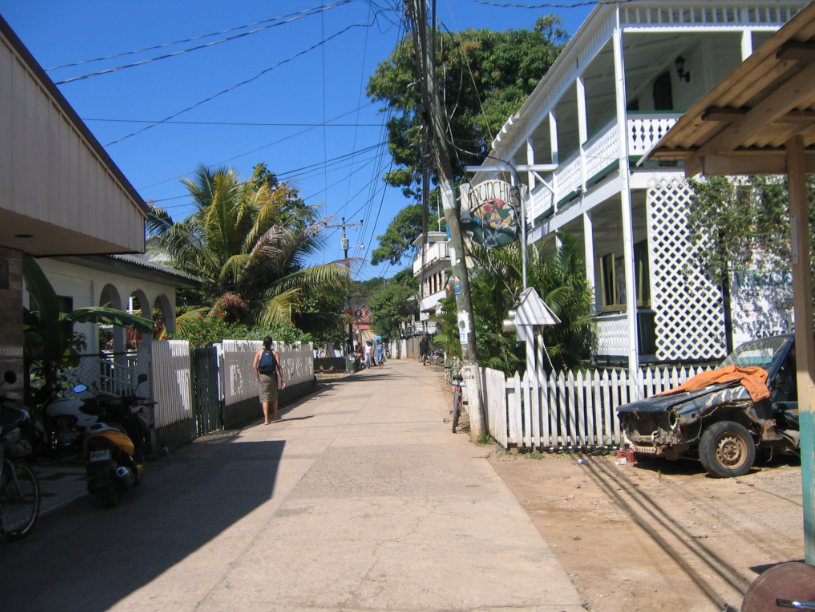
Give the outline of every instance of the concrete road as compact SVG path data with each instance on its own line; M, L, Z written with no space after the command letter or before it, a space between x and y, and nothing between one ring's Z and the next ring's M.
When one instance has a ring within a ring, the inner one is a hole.
M86 498L44 519L29 539L13 544L0 544L0 606L4 611L150 611L463 610L522 610L582 612L581 599L522 508L484 458L485 449L470 443L466 434L452 435L444 422L446 403L439 371L410 362L389 361L386 368L331 382L287 412L282 422L204 439L155 464L150 464L143 486L124 495L120 507L106 511L96 498Z

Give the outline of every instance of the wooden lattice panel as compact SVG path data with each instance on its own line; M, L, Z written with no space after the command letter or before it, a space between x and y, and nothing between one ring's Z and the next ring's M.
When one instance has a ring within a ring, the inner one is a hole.
M655 311L656 355L658 360L673 361L692 359L718 359L725 357L726 351L722 296L719 288L709 281L700 268L695 249L690 242L686 222L688 206L692 193L687 182L677 177L666 178L650 181L647 196L647 215L652 307Z

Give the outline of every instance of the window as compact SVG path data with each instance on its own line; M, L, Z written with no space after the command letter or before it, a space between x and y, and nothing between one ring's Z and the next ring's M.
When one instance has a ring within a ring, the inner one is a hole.
M601 295L602 299L602 310L615 310L619 309L617 305L616 294L615 271L614 263L615 259L613 254L609 254L600 258Z
M73 311L73 298L70 296L57 296L59 307L59 312L66 314ZM33 295L29 294L29 311L38 311L39 308Z
M637 306L646 308L650 307L650 274L648 256L647 240L644 240L634 245L635 264L635 274L637 290Z
M658 111L661 110L673 110L673 106L671 82L670 72L665 72L657 78L654 82L652 91L653 93L654 109Z

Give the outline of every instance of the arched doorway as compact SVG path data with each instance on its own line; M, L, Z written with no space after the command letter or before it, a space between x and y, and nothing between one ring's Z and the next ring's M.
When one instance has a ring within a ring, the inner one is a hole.
M122 328L109 325L98 325L98 347L100 351L109 351L115 353L123 353L126 348L126 331ZM102 290L99 301L99 306L104 307L122 310L122 300L118 290L112 284L107 284Z

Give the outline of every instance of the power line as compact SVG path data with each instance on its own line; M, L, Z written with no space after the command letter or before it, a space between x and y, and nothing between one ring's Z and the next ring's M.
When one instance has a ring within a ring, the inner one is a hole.
M263 75L325 44L335 38L356 27L370 27L371 24L356 23L350 25L329 37L324 39L308 48L289 57L247 79L229 87L173 114L157 122L135 131L108 143L104 146L110 146L150 129L208 102L222 95L249 83Z
M239 30L271 22L277 22L268 27L290 22L310 15L320 11L326 10L355 1L353 0L341 0L327 7L321 6L320 8L314 7L286 15L274 17L247 24L210 33L130 51L69 63L47 68L46 72L122 57L173 46ZM265 30L266 28L262 28L234 37L230 37L201 46L181 51L186 52L202 48ZM150 60L162 59L170 55Z
M279 143L285 141L314 129L313 127L309 127L298 131L261 146L209 165L204 167L208 169L234 160L247 155L251 154ZM142 187L138 188L139 190L146 189L175 180L182 178L191 174L196 171L192 171L176 176ZM336 116L328 121L330 122L348 115L356 111L358 109L352 109ZM375 103L371 102L362 107L369 106Z
M325 9L322 8L318 9L310 9L302 14L258 28L254 30L189 48L142 60L128 64L61 80L54 83L57 85L62 85L74 82L108 74L162 60L174 57L191 52L211 47L218 44L231 41L264 31L277 26L293 22L319 12L322 13ZM338 4L332 5L335 6L346 3L352 0L344 0Z
M187 121L181 120L177 121L167 120L168 121L154 120L120 119L106 118L83 118L82 120L86 122L90 121L105 122L136 123L144 123L153 124L161 122L167 124L202 125L229 126L260 126L283 127L352 127L356 128L361 127L381 127L382 123L330 123L330 121L325 123L306 123L284 122L230 122L208 121Z

